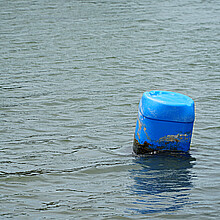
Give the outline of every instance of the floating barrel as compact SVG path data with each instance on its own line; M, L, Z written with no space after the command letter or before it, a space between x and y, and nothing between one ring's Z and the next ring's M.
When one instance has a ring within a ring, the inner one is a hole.
M150 152L161 151L173 151L188 152L190 148L190 144L192 135L193 125L195 117L195 108L194 101L189 97L185 95L178 93L166 91L152 91L144 93L140 101L138 111L138 117L135 130L134 141L133 149L136 154L145 154Z

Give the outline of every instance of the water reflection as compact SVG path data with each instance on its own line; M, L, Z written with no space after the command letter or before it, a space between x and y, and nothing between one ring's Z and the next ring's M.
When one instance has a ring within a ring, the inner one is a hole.
M195 160L189 154L179 155L173 155L162 154L158 155L150 155L146 157L139 157L133 160L137 167L131 171L131 175L135 182L131 189L132 193L136 193L136 201L133 203L134 207L131 211L136 211L143 214L157 212L175 211L175 210L180 209L185 205L190 203L189 197L190 189L192 188L191 173L191 169Z

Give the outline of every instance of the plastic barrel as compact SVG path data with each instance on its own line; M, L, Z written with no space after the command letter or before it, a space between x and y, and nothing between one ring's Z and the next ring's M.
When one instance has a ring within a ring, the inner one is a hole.
M153 151L163 151L188 152L190 148L193 127L195 116L195 105L193 100L189 97L185 95L179 93L166 91L152 91L144 93L140 101L138 109L138 117L134 137L133 151L137 154L145 154Z

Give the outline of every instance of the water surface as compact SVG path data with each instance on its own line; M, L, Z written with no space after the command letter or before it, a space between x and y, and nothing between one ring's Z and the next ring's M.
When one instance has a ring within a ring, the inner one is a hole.
M1 142L0 171L0 218L31 219L143 219L149 218L166 219L174 218L189 219L216 219L220 214L219 194L220 186L219 162L220 154L219 146L220 126L219 108L220 74L220 3L216 0L205 1L199 0L187 1L102 0L84 0L70 1L66 0L28 1L0 1L0 109L1 119L0 138ZM141 158L132 156L132 145L139 101L143 92L151 90L165 90L183 93L193 98L196 103L196 119L190 153L187 157L156 155Z

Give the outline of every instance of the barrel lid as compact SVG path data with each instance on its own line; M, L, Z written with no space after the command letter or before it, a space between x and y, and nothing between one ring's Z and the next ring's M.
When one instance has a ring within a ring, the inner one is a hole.
M170 121L179 122L193 122L195 117L194 106L194 101L189 97L185 95L179 93L166 91L151 91L149 92L145 92L142 97L139 105L139 109L140 111L145 117L158 120Z

